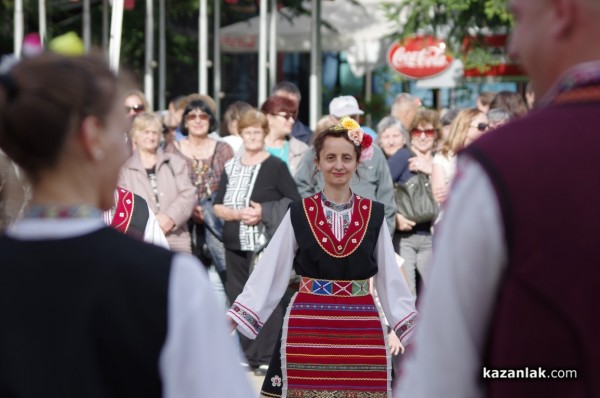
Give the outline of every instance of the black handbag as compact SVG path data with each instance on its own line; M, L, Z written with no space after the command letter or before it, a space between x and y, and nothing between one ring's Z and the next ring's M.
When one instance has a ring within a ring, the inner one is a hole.
M417 224L427 222L434 221L438 215L439 207L433 197L430 181L428 176L423 173L417 173L404 183L395 183L394 186L397 211L406 218L417 223Z

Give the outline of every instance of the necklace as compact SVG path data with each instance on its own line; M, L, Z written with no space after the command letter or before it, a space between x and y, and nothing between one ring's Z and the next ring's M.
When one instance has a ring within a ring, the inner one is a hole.
M195 176L196 179L195 184L196 186L200 186L204 181L205 176L209 170L209 162L204 160L193 157L193 169Z
M339 212L353 207L354 202L354 198L352 194L348 202L339 204L331 201L326 197L326 196L324 192L322 192L322 201L323 205L332 209Z

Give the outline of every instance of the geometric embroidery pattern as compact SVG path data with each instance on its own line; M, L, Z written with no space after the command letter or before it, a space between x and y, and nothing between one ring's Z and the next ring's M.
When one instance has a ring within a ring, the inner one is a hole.
M235 302L230 308L228 312L231 315L240 320L256 335L258 335L264 325L260 322L257 316L237 302Z
M326 218L321 197L321 192L303 199L303 205L304 211L313 235L317 242L326 253L335 258L343 258L348 256L354 252L361 244L366 234L368 224L370 219L372 206L372 201L354 194L354 206L350 223L347 230L342 239L338 240L334 234Z
M306 277L301 277L299 292L318 295L339 296L363 296L369 294L369 280L354 280L348 281L315 279Z

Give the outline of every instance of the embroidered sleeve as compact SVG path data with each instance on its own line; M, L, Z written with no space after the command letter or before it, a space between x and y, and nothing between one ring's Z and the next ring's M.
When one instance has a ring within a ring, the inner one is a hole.
M254 339L283 296L288 286L292 270L294 257L297 250L297 244L290 217L289 209L254 269L244 287L243 291L236 299L227 314L232 319L238 324L238 330L248 338Z
M409 341L413 333L416 319L416 312L409 313L410 314L395 325L394 325L393 329L400 340L405 345L407 341Z
M238 323L238 327L241 333L251 338L255 338L263 327L263 323L259 320L258 315L251 310L240 303L236 301L231 307L228 312L228 315ZM248 336L249 334L252 336Z
M406 345L413 333L416 317L415 300L401 271L397 261L395 253L386 222L383 219L382 222L375 251L375 257L378 267L378 271L375 277L375 283L381 305L387 320L398 336L402 344Z

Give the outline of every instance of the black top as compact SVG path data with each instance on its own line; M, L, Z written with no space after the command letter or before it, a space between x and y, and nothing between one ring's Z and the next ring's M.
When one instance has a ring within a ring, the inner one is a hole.
M295 201L301 199L294 181L286 164L275 156L268 156L262 163L260 168L250 195L250 200L254 202L259 203L278 201L284 198L288 198ZM240 240L239 235L240 221L225 221L223 229L223 241L226 248L232 250L240 250ZM228 180L227 167L222 175L220 186L214 204L222 204L227 190Z
M127 230L126 234L140 240L144 240L145 232L149 217L149 208L147 202L140 196L136 194L133 194L134 198L134 207L129 226Z
M57 240L20 240L4 236L0 238L0 312L1 316L0 339L0 397L160 397L162 390L158 361L167 334L168 287L172 252L140 242L107 227L85 235Z
M341 280L360 280L367 279L375 275L378 269L374 256L379 234L384 218L384 209L382 204L378 202L372 202L371 213L364 238L357 249L351 254L345 257L337 258L330 255L322 249L312 231L301 202L294 202L290 207L290 216L298 247L294 261L294 270L299 275L318 279Z

